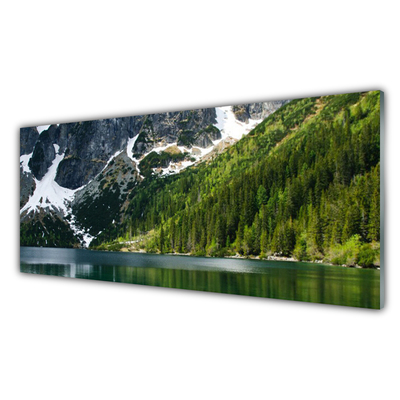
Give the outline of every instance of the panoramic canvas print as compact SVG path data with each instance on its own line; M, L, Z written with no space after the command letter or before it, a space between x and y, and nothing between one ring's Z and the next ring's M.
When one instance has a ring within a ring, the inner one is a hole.
M39 274L253 296L268 298L378 309L383 307L383 266L381 262L381 176L380 163L383 93L379 91L364 92L263 102L69 123L25 127L20 130L20 270L25 273Z

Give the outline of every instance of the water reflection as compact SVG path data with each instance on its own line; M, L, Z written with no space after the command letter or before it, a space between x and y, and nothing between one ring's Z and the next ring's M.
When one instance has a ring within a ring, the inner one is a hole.
M371 308L379 308L379 271L342 268L300 263L288 263L270 262L266 264L254 262L249 264L246 260L234 260L240 262L233 265L235 272L226 269L228 264L223 264L223 268L213 268L195 258L184 257L185 269L165 267L172 261L162 256L158 256L158 267L148 266L154 261L147 259L146 266L137 266L102 263L79 263L79 256L76 263L39 263L31 259L27 263L21 252L21 271L29 273L128 283L175 288L281 299ZM135 261L139 264L143 264L143 257ZM240 273L239 265L243 261L243 267ZM92 252L86 252L85 257L90 256ZM215 263L227 260L211 260ZM99 260L94 256L94 262ZM202 266L196 265L199 261Z

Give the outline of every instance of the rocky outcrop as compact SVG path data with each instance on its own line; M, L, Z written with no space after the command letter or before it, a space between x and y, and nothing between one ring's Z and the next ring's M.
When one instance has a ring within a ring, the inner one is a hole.
M124 151L108 163L109 164L100 174L81 190L77 191L73 203L73 207L77 206L85 200L90 198L90 199L95 200L99 195L103 189L114 186L116 184L120 188L121 192L126 193L135 186L140 179L141 179L138 173L135 165L129 157L127 157L126 151Z
M125 148L127 144L128 139L133 136L137 128L136 117L127 117L84 122L72 124L67 128L67 139L65 145L65 156L58 168L56 178L56 182L61 186L71 189L76 189L86 184L97 175L105 166L108 160L117 152Z
M57 125L51 125L49 128L41 133L36 142L31 159L29 161L29 167L36 179L41 180L46 173L48 169L51 165L55 157L56 153L54 145L58 143L61 130Z
M138 135L133 151L138 158L152 149L156 143L176 143L190 147L194 144L201 147L207 147L212 144L212 140L220 138L220 131L212 125L216 122L216 113L214 108L195 110L119 118L107 119L66 124L53 125L39 135L36 128L24 128L21 132L21 140L25 144L20 148L24 155L34 151L28 165L38 181L45 175L55 158L57 146L59 154L64 154L64 160L59 164L55 181L61 186L70 189L76 189L85 185L101 172L110 158L117 152L126 148L129 139Z
M198 147L206 148L212 145L213 145L213 141L221 139L221 133L218 128L217 129L214 125L210 125L203 129L194 136L193 141L193 145L200 146Z
M156 114L151 114L147 116L143 116L141 122L142 126L138 132L139 136L135 143L133 152L136 158L149 151L154 147L155 143L162 141L166 144L175 143L189 147L196 145L202 147L210 146L211 138L220 138L219 130L212 125L216 123L216 113L214 108L202 109ZM208 126L215 129L212 131L207 131Z
M40 182L53 164L54 180L61 188L54 184L58 197L58 207L51 204L40 205L30 214L25 210L21 215L21 222L29 215L31 219L38 209L41 214L51 213L58 218L65 219L81 242L82 235L96 236L107 227L113 226L114 221L119 221L121 216L135 194L135 187L143 179L153 179L153 175L165 175L177 173L182 169L205 160L211 160L236 141L223 128L228 112L230 121L234 120L232 109L238 121L260 120L266 117L288 101L277 101L234 106L224 113L225 119L221 122L221 113L217 113L216 108L209 108L172 112L53 125L39 134L36 127L21 129L21 142L20 207L24 207L33 191L36 195L44 186L39 184L35 185L35 179ZM83 188L75 192L64 191L64 188L74 190ZM217 145L214 141L224 138Z
M36 185L32 174L28 172L23 172L23 169L21 165L20 170L20 208L22 208L27 202L29 198L33 193Z
M220 154L224 152L227 148L231 146L237 142L237 141L238 140L228 136L222 140L208 153L203 157L201 161L208 161L213 159Z
M129 195L134 188L141 179L134 163L127 155L125 150L123 152L113 159L103 171L99 174L87 185L83 189L76 192L74 201L72 203L73 214L76 216L78 229L91 235L96 235L114 221L120 222L121 211L126 203Z
M283 100L281 101L271 101L255 103L236 105L233 106L233 110L237 119L243 122L246 122L250 119L259 120L264 119L291 100Z
M31 154L33 151L36 142L39 136L39 135L38 131L36 127L30 127L26 128L21 128L20 133L20 156L26 154Z
M213 125L217 122L215 108L193 110L108 119L65 124L53 125L39 135L36 128L25 128L21 130L21 153L28 154L33 151L29 166L35 178L39 180L46 174L56 155L56 150L60 154L64 154L64 158L58 167L55 180L60 186L70 189L76 189L85 185L99 174L113 155L117 152L126 149L129 138L137 137L132 151L134 156L139 159L145 154L151 151L156 145L176 143L189 149L194 146L204 148L211 146L215 140L221 139L221 132ZM263 119L287 101L276 101L233 106L236 117L241 121L246 121L250 119Z

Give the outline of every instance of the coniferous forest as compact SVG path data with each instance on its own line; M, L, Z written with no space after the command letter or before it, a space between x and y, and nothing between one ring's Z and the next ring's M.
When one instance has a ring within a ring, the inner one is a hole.
M305 261L322 261L342 265L378 266L380 258L380 91L373 91L293 100L268 117L246 136L214 159L189 168L176 175L161 177L150 176L133 189L126 204L121 222L110 224L91 244L91 248L107 250L140 250L163 253L183 253L201 256L283 256Z

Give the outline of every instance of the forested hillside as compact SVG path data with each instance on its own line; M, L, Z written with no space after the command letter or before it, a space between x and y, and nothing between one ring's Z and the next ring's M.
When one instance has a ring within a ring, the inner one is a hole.
M20 246L69 247L87 247L101 232L114 232L115 225L119 228L128 204L147 184L138 185L145 180L153 181L159 177L176 174L188 167L211 159L239 140L262 121L291 100L279 100L229 106L220 106L203 109L188 110L88 121L28 127L20 129Z
M179 175L146 180L133 191L122 222L103 232L92 244L93 248L110 249L144 247L146 251L186 253L198 255L222 256L237 254L262 257L273 254L294 257L300 260L324 260L339 264L370 266L379 264L380 216L380 91L293 100L266 119L245 137L214 160L186 170Z

